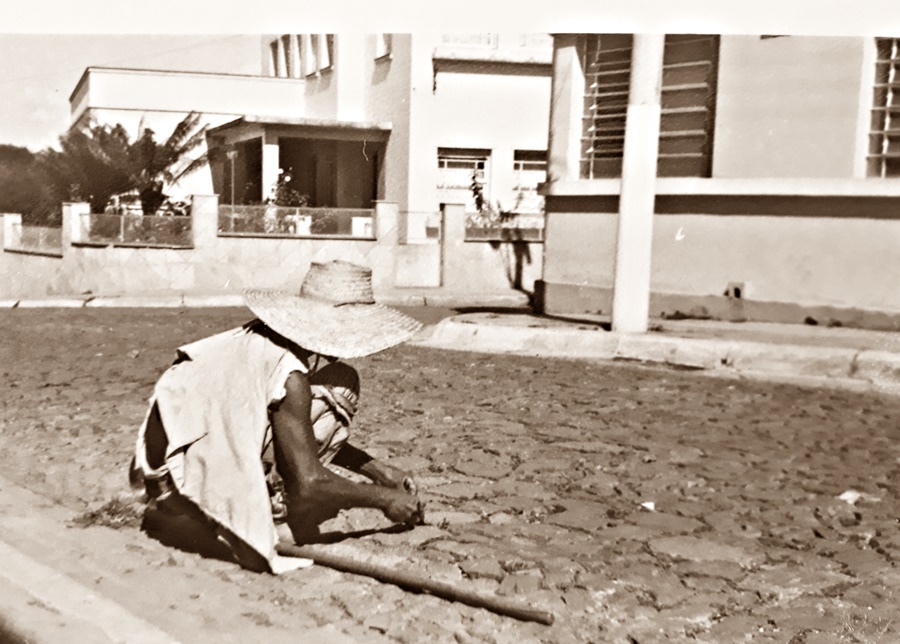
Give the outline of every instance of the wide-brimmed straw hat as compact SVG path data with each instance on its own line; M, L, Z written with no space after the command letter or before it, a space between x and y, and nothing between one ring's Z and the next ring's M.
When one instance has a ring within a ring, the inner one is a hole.
M372 272L370 268L343 261L337 260L325 263L313 263L303 281L299 293L272 289L248 289L243 292L245 304L260 320L277 333L303 348L315 353L345 359L367 356L395 346L411 338L422 326L418 321L396 310L375 302L372 287Z

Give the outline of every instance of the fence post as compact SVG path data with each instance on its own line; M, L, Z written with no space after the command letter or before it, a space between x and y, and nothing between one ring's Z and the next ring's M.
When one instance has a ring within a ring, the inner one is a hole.
M82 202L74 203L62 203L62 252L64 253L72 244L87 241L87 236L90 233L89 226L84 224L84 217L90 213L90 204Z
M443 286L453 288L465 288L465 272L463 247L465 246L467 213L465 204L451 204L445 203L441 205L442 225L442 238L441 242L442 280Z
M202 250L213 250L217 242L219 201L218 195L191 195L191 210L190 208L192 244L195 249Z
M467 213L463 204L442 204L444 242L446 246L460 246L465 242Z
M394 202L376 201L375 206L373 229L373 234L380 245L391 246L396 246L398 243L398 229L399 219L398 204Z
M6 213L3 217L3 248L17 248L21 247L21 235L22 231L21 224L21 214Z

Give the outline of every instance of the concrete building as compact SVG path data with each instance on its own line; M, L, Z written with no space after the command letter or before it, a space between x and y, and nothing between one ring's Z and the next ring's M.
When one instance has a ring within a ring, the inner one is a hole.
M92 213L81 203L65 207L64 235L45 248L33 241L50 239L45 231L28 230L15 213L4 216L3 259L10 274L21 276L0 289L0 296L54 295L69 292L116 293L154 292L231 293L250 285L294 288L311 261L341 257L370 263L377 292L412 289L461 302L499 301L495 295L525 302L542 270L543 199L536 188L546 177L552 43L549 35L485 34L444 36L429 34L293 34L262 37L259 75L88 68L70 96L72 123L120 123L135 135L143 124L164 140L188 111L203 114L210 166L187 177L169 192L176 197L194 197L190 218L143 217L120 212ZM493 210L490 218L478 212L472 189L473 177Z
M653 49L651 38L621 34L564 34L554 36L548 179L542 190L547 200L543 277L537 288L541 310L551 314L611 313L614 283L633 268L649 277L649 314L789 321L900 326L900 141L900 129L893 120L900 110L898 38L668 35ZM626 213L628 199L641 196L628 186L646 186L647 204ZM640 234L621 245L623 227L641 219ZM643 127L625 125L633 110L646 115ZM638 279L633 298L647 300Z
M88 68L70 98L73 123L91 120L122 124L135 132L142 121L164 137L189 110L201 112L209 128L208 145L213 154L210 170L188 178L178 187L180 193L220 194L221 204L259 203L267 199L281 172L290 172L296 188L315 207L370 208L374 200L397 202L402 215L412 213L412 227L424 235L423 219L438 212L441 203L465 203L475 209L470 188L473 171L482 179L487 198L504 208L539 214L543 205L535 187L544 179L550 84L551 39L548 35L520 34L427 35L393 34L293 34L263 38L260 76Z

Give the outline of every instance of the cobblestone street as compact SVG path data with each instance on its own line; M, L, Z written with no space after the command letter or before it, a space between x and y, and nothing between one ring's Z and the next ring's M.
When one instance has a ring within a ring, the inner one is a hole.
M363 379L362 402L353 437L370 451L416 473L428 524L407 532L389 531L379 512L361 510L345 513L324 526L330 532L368 531L333 548L472 589L507 596L556 614L553 626L523 622L317 566L278 577L250 574L233 565L164 547L134 528L123 528L133 541L126 552L108 552L102 577L161 577L168 585L170 612L149 611L158 625L186 641L204 641L204 630L238 622L267 641L282 641L292 630L329 625L363 642L781 642L899 642L900 556L900 398L717 378L626 363L597 363L444 351L408 346L354 362ZM13 481L81 513L127 493L126 467L150 389L180 344L247 321L244 310L19 310L0 311L0 411L0 469ZM109 528L94 527L79 532L87 542Z

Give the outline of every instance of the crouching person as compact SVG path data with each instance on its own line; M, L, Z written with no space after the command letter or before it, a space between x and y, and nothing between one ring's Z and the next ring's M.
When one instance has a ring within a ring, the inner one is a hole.
M298 294L269 290L247 290L244 302L258 318L236 329L179 348L175 363L157 381L145 421L140 429L131 474L132 482L142 482L149 496L166 512L190 515L213 526L240 564L252 570L273 571L278 531L275 523L284 521L296 543L308 542L318 537L320 523L351 507L380 509L392 522L410 525L423 522L423 508L410 475L376 459L348 443L350 423L357 409L360 378L350 366L337 360L368 356L408 340L421 324L400 312L373 302L370 269L345 262L313 263ZM354 482L326 468L329 462L369 477L373 484Z

